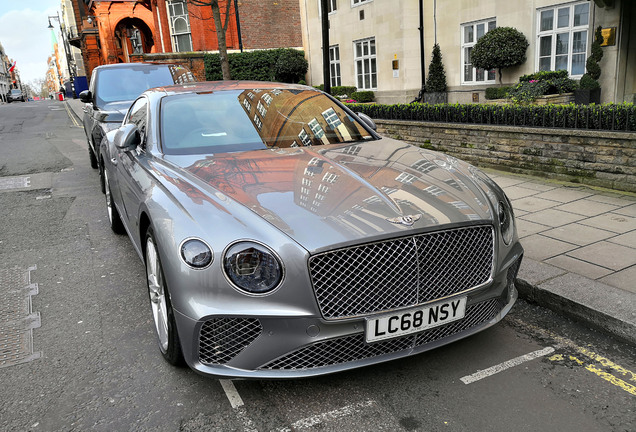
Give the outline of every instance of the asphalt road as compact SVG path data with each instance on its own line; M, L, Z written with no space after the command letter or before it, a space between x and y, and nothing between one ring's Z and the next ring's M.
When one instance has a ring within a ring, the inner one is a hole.
M37 292L20 303L39 316L40 326L26 332L27 325L0 315L0 431L487 431L633 431L636 424L636 348L575 324L542 308L519 301L509 316L495 327L467 339L418 356L340 374L313 379L284 381L221 381L198 375L188 369L175 369L164 362L157 349L146 291L144 268L127 238L110 232L96 170L90 169L84 132L69 114L61 101L45 101L0 105L0 302L12 297L24 285L37 284ZM15 348L8 341L14 331L31 334L33 356L17 364L2 365L3 355ZM8 316L12 312L0 303L0 311Z

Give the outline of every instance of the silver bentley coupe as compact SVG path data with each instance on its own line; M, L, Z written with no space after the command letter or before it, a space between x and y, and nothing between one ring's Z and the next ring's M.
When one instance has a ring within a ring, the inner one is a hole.
M113 232L127 233L146 268L150 302L161 354L171 365L186 364L199 373L232 378L289 378L321 375L410 356L464 338L499 322L509 311L518 296L514 283L524 253L517 236L511 204L501 189L479 169L452 157L376 134L372 119L354 113L330 96L311 87L276 83L226 81L180 85L147 90L133 103L119 128L109 132L101 146L108 215Z

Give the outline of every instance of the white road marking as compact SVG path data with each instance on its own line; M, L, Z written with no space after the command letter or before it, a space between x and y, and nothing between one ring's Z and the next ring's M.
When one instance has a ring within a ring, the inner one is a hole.
M236 389L232 381L230 380L219 380L219 381L225 392L233 409L236 409L244 405L244 403L240 395Z
M546 348L521 356L515 358L483 370L481 370L471 375L460 378L461 381L465 384L469 384L498 373L521 364L552 353L556 350L552 347L546 347Z
M369 407L375 404L377 402L371 400L361 402L346 406L342 408L296 421L289 427L287 427L276 429L276 432L290 432L294 430L298 430L307 429L326 422L340 418L355 415L361 412L365 408Z
M236 388L231 380L219 380L220 383L237 417L243 424L245 432L258 432L253 422L248 416L242 399Z

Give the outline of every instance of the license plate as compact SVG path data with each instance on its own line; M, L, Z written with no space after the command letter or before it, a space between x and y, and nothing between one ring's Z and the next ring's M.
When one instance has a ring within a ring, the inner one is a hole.
M467 297L462 297L446 301L411 309L396 313L366 319L366 342L374 342L397 337L422 331L428 329L443 325L447 323L462 319L465 314Z

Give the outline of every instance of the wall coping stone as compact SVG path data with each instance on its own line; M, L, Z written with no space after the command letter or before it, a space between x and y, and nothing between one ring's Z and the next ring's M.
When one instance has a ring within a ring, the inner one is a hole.
M636 147L636 132L627 132L600 130L554 128L526 127L486 124L460 123L430 122L423 121L403 120L374 119L374 122L378 124L396 124L418 126L437 128L470 129L485 131L513 132L517 133L547 135L578 136L594 138L602 138L628 140L633 140Z

